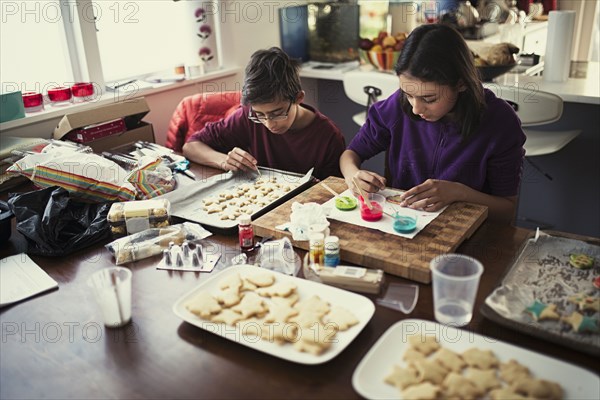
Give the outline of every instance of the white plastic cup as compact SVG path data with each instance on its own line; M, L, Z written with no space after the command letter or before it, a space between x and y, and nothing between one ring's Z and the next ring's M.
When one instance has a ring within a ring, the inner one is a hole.
M484 269L481 263L475 259L466 255L449 253L441 255L433 259L430 263L430 268L432 273L434 308L435 319L442 324L456 326L463 326L469 323L472 318L474 304L480 278Z
M93 290L97 302L101 310L105 326L111 328L116 328L121 327L130 322L131 318L132 303L131 299L132 287L132 273L129 269L120 267L109 267L96 272L88 279L87 283Z

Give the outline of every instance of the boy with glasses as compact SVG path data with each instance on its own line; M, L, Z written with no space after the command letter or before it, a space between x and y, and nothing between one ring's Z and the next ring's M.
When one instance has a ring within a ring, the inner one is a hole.
M314 167L313 175L321 180L329 176L340 176L339 159L345 148L345 141L340 131L332 121L315 109L302 103L306 94L301 88L298 62L290 58L281 49L274 47L270 49L255 52L246 68L244 84L242 91L242 107L226 119L207 125L200 131L194 134L183 147L183 153L189 159L200 164L222 169L226 171L255 170L258 165L292 172L303 173Z

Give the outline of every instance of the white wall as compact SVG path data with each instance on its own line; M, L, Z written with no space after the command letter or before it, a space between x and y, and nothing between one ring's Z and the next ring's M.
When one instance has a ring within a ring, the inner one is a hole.
M279 18L278 9L287 6L306 4L307 0L219 0L220 5L221 19L220 17L223 48L223 58L225 65L236 65L245 66L253 52L257 50L280 45L279 32Z
M254 51L280 45L279 30L279 8L289 5L297 5L306 3L306 0L219 0L220 26L222 49L221 53L223 65L241 67L242 71L232 78L217 80L207 83L203 83L146 97L151 110L145 120L153 124L157 143L164 143L169 121L174 109L182 98L188 95L208 91L215 91L215 84L223 90L241 90L243 82L243 69Z
M594 42L594 35L597 35L599 22L596 18L597 13L596 8L600 6L600 0L558 0L558 10L572 10L576 12L576 17L573 40L573 49L572 60L579 61L590 61L592 53L592 45Z
M221 15L220 22L222 45L222 64L229 67L240 67L241 71L234 76L186 86L178 86L170 90L145 95L151 111L143 120L153 124L157 143L164 143L169 122L174 110L182 98L189 95L206 91L227 90L240 90L243 82L243 70L252 53L257 50L280 45L279 34L279 22L278 9L287 5L305 4L307 0L277 0L273 1L233 0L219 0L218 4ZM49 138L61 117L51 119L16 128L3 130L2 136L40 137Z

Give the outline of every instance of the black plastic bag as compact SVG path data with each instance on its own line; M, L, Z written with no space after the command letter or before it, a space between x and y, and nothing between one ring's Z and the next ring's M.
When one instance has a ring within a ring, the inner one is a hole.
M16 229L28 240L28 253L47 256L63 256L84 248L109 237L110 231L107 215L111 204L92 204L77 202L71 199L68 191L56 186L26 193L10 194L8 202L10 207L16 218Z

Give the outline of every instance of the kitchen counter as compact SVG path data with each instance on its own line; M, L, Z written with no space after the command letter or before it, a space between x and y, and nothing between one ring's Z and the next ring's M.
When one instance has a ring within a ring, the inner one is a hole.
M565 82L545 82L542 76L529 76L521 74L516 74L508 73L501 76L492 83L485 83L484 85L498 84L502 85L522 87L530 90L533 84L537 90L553 93L559 96L566 102L600 105L600 63L596 62L588 62L586 78L570 78ZM359 66L355 64L342 64L338 66L334 65L330 68L322 68L323 63L308 63L303 65L300 72L300 76L304 78L321 79L339 81L343 81L343 77L346 72L357 70L371 71L374 69L369 66ZM390 71L390 84L397 85L397 79L394 73Z
M494 83L501 85L528 88L534 87L538 90L553 93L559 96L566 102L590 104L600 105L600 63L596 62L589 62L587 65L587 71L584 78L571 77L565 82L549 82L544 80L542 76L531 76L520 74L507 73L495 79Z

